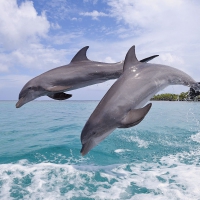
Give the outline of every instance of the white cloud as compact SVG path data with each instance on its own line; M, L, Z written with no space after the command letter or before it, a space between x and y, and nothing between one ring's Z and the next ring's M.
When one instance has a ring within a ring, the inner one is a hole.
M70 19L73 21L77 21L79 19L75 17L74 17Z
M184 60L182 58L175 56L170 53L163 53L165 54L161 54L160 58L167 64L165 65L170 64L168 65L175 63L184 64Z
M49 18L58 20L61 19L63 20L67 18L70 11L71 13L74 8L72 7L70 7L69 1L65 0L41 0L39 1L44 8L45 6L45 10Z
M50 23L45 16L44 11L40 16L36 11L33 5L33 2L29 1L22 2L18 7L17 0L1 0L0 3L0 44L2 47L0 50L0 73L8 73L11 69L15 69L17 72L19 65L22 69L24 67L28 68L44 70L51 69L52 67L56 67L60 65L66 64L67 60L66 56L68 52L65 50L52 48L51 46L46 46L41 43L41 39L45 39L47 41L51 44L59 43L58 37L54 36L50 37L48 34L50 27L53 29L59 29L61 28L58 23ZM59 37L62 42L68 42L74 36L71 34L66 36Z
M49 47L47 48L41 44L33 44L35 43L24 46L26 47L20 48L19 48L11 52L6 54L0 53L0 74L3 73L9 73L12 71L16 71L23 70L23 68L26 68L30 70L34 69L35 73L37 70L41 71L48 70L52 68L67 64L68 63L68 59L67 55L71 54L65 49L60 49L60 50L53 48Z
M32 77L33 79L33 77L25 75L17 75L9 74L11 75L1 76L0 77L0 89L4 88L8 89L9 88L22 88L26 82L28 82Z
M4 65L5 64L0 63L0 72L7 72L8 70L8 66Z
M20 6L18 6L16 0L1 0L0 3L0 39L1 37L0 43L4 48L9 49L14 49L24 45L24 43L28 43L31 40L35 40L39 37L45 37L50 27L50 25L46 17L44 12L40 15L38 15L34 7L33 6L33 2L29 1L22 2Z
M61 29L60 25L57 23L51 23L51 25L52 29L56 30Z
M156 60L163 64L167 64L183 70L195 78L199 79L198 73L200 70L196 67L199 60L200 38L199 39L200 31L199 21L200 15L200 4L198 1L180 0L175 1L173 0L148 0L150 1L142 0L138 1L134 0L108 0L108 4L110 7L110 15L116 19L120 25L123 23L128 26L127 30L122 28L116 31L118 37L124 39L123 44L136 44L136 53L147 57L150 54L158 54L161 56Z
M196 6L194 2L189 1L185 0L161 0L163 1L157 0L151 0L147 1L143 0L139 1L121 0L109 0L107 4L111 6L111 12L113 16L117 17L118 20L122 20L126 23L132 26L138 27L151 28L149 27L155 28L167 26L171 27L171 25L176 24L176 26L189 25L191 18L195 18L194 15L188 15L195 10L200 10Z
M99 1L97 0L84 0L82 1L86 3L87 2L93 2L91 3L95 4Z
M162 33L158 39L162 38L167 36L168 38L180 36L180 38L176 38L176 40L194 38L199 38L200 28L197 24L199 20L198 16L200 12L200 5L198 2L185 0L176 0L178 1L170 0L148 0L150 1L142 0L138 1L122 0L109 0L107 4L111 7L110 11L111 15L119 21L123 21L126 25L127 23L131 29L132 27L131 35L133 36L134 33L141 36L153 33L157 36ZM154 40L157 40L156 36Z
M3 72L8 72L9 70L9 64L12 63L11 59L6 55L8 54L0 53L0 70L1 74Z
M116 61L110 57L108 56L107 56L104 61L107 63L115 63Z
M60 45L61 45L71 42L73 39L78 38L83 35L82 31L76 31L78 32L64 33L61 32L53 36L49 37L48 38L49 42L53 44Z
M101 12L99 12L95 10L91 12L83 12L79 14L83 16L88 16L92 17L93 20L97 20L99 17L103 17L110 16L108 14Z
M31 43L30 48L22 48L12 52L11 55L12 59L15 60L15 65L21 66L23 67L35 69L39 69L46 70L66 64L67 61L66 56L67 53L66 50L59 50L52 48L45 48L43 45L39 44L32 44Z

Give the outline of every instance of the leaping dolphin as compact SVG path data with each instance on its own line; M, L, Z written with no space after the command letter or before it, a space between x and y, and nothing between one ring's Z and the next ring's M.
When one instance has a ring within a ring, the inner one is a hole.
M86 55L87 50L90 46L86 46L79 50L77 54L73 58L69 64L64 66L58 67L48 71L28 81L22 89L19 95L19 99L16 105L16 109L31 101L41 96L45 96L46 95L51 98L57 100L64 100L69 98L73 95L64 93L66 91L74 90L80 88L99 83L112 79L116 79L122 74L123 70L123 62L113 63L105 63L93 61L89 60ZM152 59L159 55L155 55L142 60L139 62L147 62Z
M195 90L199 90L200 86L195 80L185 73L179 70L172 67L167 66L158 64L153 64L143 63L139 61L136 57L135 52L135 46L132 46L128 52L125 59L123 69L123 73L115 83L111 87L102 99L96 108L93 112L83 128L81 135L81 141L82 145L81 154L84 155L86 154L94 147L107 137L111 132L117 128L128 128L136 125L140 123L151 108L152 104L150 103L143 107L157 92L163 89L169 85L184 85L192 88Z

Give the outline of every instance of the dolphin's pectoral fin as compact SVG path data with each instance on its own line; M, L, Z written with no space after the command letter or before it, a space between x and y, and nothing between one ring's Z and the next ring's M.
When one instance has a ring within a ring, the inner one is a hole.
M156 55L152 56L145 58L141 60L140 61L140 62L144 62L145 63L155 58L156 57L160 56L159 55Z
M59 93L49 94L47 96L53 99L58 100L64 100L68 99L72 97L72 95L71 94L61 93L63 92Z
M76 55L75 55L71 61L71 63L79 61L85 61L89 60L86 55L87 50L89 47L90 46L86 46L82 48L82 49L78 51Z
M150 109L152 105L150 102L149 104L142 108L133 110L130 110L126 115L121 122L120 126L117 128L128 128L136 125L140 123L144 118Z

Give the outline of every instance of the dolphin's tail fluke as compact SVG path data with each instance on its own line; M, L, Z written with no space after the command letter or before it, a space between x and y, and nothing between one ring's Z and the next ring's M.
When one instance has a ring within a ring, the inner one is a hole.
M196 97L200 95L200 82L195 83L191 88L190 86L190 89L188 93L188 95L189 99L193 99L192 100Z
M155 56L151 56L144 59L140 60L140 62L144 62L145 63L159 56L160 55L153 55Z

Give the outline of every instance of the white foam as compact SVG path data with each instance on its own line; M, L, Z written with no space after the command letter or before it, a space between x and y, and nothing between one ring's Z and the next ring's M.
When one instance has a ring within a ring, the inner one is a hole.
M191 135L191 140L195 141L196 142L200 143L200 132L194 135Z
M130 142L135 142L139 148L148 148L148 147L150 143L150 142L140 139L137 135L131 136L127 136L123 135L122 138Z
M113 152L118 153L123 153L128 151L132 151L133 150L125 149L117 149Z
M139 132L135 129L131 129L128 131L124 132L124 134L121 134L117 137L120 137L120 139L125 140L129 142L135 142L139 148L148 148L148 147L151 142L143 140L144 139L139 138L138 133Z
M131 136L130 139L131 140L134 142L138 143L138 147L143 148L148 148L149 142L145 141L141 139L137 136Z
M15 164L4 164L0 165L0 199L12 199L10 195L17 191L22 195L23 199L43 199L47 200L56 199L69 199L73 197L87 197L95 199L131 199L135 200L139 199L146 200L153 199L158 200L166 200L170 199L175 200L179 199L190 200L200 199L200 173L199 160L191 164L184 164L183 159L190 158L195 156L199 158L200 154L200 151L189 152L181 153L164 157L154 163L146 163L148 162L125 164L104 166L82 165L57 164L51 163L44 163L34 164L28 163L25 159Z

